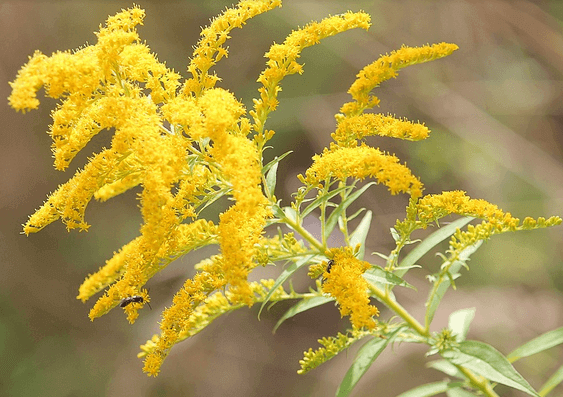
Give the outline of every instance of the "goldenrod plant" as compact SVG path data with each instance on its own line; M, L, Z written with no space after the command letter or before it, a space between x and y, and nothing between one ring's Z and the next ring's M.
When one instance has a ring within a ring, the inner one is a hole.
M449 56L459 47L448 43L401 48L383 56L361 69L348 92L352 99L340 107L330 146L314 157L290 203L283 203L275 196L278 164L290 158L288 152L266 163L263 156L275 132L266 128L267 118L278 107L283 77L304 71L298 60L302 50L336 34L355 28L369 29L371 17L363 12L348 12L311 23L290 33L282 44L274 44L266 54L266 66L257 79L261 86L249 112L234 94L217 86L221 78L209 70L229 53L225 44L233 28L241 28L248 19L282 5L280 0L245 0L226 10L203 29L188 66L188 79L165 66L139 37L135 26L142 24L146 12L137 5L111 16L96 34L98 43L73 51L57 52L49 56L36 52L11 84L10 106L21 112L38 108L37 92L43 87L48 97L59 98L50 129L55 169L65 170L79 151L101 130L113 130L111 146L91 155L87 164L56 189L24 225L25 234L36 233L58 218L70 229L88 230L83 214L92 197L103 202L138 185L143 222L138 235L81 284L77 298L84 302L102 292L88 315L92 321L119 306L133 324L141 308L151 301L145 283L179 257L210 244L220 247L218 253L195 265L196 272L174 296L172 305L163 311L159 332L142 345L139 357L144 359L144 372L156 377L173 346L200 332L220 315L240 308L288 300L297 302L277 323L331 301L350 322L349 331L318 340L322 347L305 352L298 371L303 375L359 341L365 342L335 394L346 397L384 348L409 342L428 345L428 354L441 357L429 365L447 375L444 381L421 386L401 396L429 396L444 392L496 396L495 385L507 385L533 396L545 396L562 380L563 367L537 392L510 363L563 342L563 328L544 334L506 356L488 344L465 339L474 311L469 309L452 312L448 328L436 333L430 329L438 305L482 242L497 234L556 226L562 222L561 217L518 219L485 200L473 199L461 190L424 195L423 183L397 157L365 143L365 137L379 135L414 141L428 138L430 131L425 125L388 115L367 112L380 103L372 91L386 80L397 77L399 69ZM382 256L386 262L384 268L364 260L372 212L366 209L349 215L349 206L373 184L384 184L392 195L407 194L410 200L404 215L390 230L396 248ZM431 284L424 321L416 320L393 295L394 287L411 288L405 277L423 255L448 238L449 244L438 273L427 276ZM232 203L216 223L202 216L202 211L224 196ZM249 282L248 277L257 268L268 265L284 266L278 278ZM294 291L290 279L303 267L314 281L309 291ZM304 227L305 217L318 217L322 229L318 237ZM438 229L422 241L411 240L412 232L436 225ZM333 232L344 235L345 246L329 246L328 241ZM393 311L389 320L380 319L376 301ZM440 225L438 221L453 213L460 218ZM404 246L414 243L416 247L404 256ZM353 219L361 220L354 230L349 229Z

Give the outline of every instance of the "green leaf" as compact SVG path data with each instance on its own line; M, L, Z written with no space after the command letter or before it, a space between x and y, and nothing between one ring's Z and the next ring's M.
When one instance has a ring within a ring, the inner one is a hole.
M516 349L507 356L507 357L511 363L521 358L529 356L546 350L563 343L563 327L550 331L524 344Z
M296 212L293 208L289 207L283 207L282 210L285 216L291 221L295 223L297 222L297 217Z
M284 217L285 215L282 208L277 204L271 206L273 214L275 217L280 219Z
M363 212L365 211L365 208L361 208L353 214L347 217L348 222L352 221L354 219Z
M227 194L230 190L230 188L221 188L223 189L207 192L210 193L206 196L210 198L206 201L205 205L198 209L198 215L209 206L213 204L216 201Z
M446 393L447 397L475 397L475 394L462 388L462 387L466 385L461 384L457 387L452 387L451 388L452 384L449 384L450 388Z
M279 162L274 163L271 168L268 172L266 176L266 186L270 195L274 195L276 185L277 175L277 170Z
M417 264L413 265L412 265L408 268L400 267L396 267L395 269L395 274L397 274L397 272L396 270L403 269L410 270L412 268L422 268L422 266ZM379 253L374 253L374 254L379 256L386 260L389 258L383 255L377 254Z
M351 233L350 238L350 244L353 248L358 244L360 244L360 249L357 255L357 259L363 260L365 253L365 242L368 234L372 219L372 211L367 211L357 228Z
M320 296L318 297L307 298L300 301L292 307L279 319L274 328L273 331L274 334L281 324L286 320L302 312L306 311L315 307L320 306L331 301L334 301L334 298Z
M397 242L401 240L401 236L399 232L394 228L390 228L390 232L392 237L395 242Z
M316 198L301 212L301 218L305 218L308 214L318 207L324 202L329 200L343 191L349 188L348 186L344 186L333 190L329 192L325 195L322 195Z
M473 253L477 251L483 242L483 240L480 240L475 243L469 246L462 250L459 254L459 259L462 263L463 266L465 263L470 257Z
M561 366L546 382L542 387L539 393L540 396L547 396L549 392L555 388L557 386L563 382L563 366Z
M443 297L451 284L450 278L446 278L441 281L440 285L432 289L429 297L426 303L427 309L425 318L425 322L429 325L432 321L436 311ZM461 263L457 260L450 269L450 275L453 280L457 279L461 275L457 272L461 267ZM452 273L453 270L456 273Z
M462 366L492 381L523 391L532 396L539 397L539 396L527 381L520 375L503 355L491 346L485 343L476 341L465 341L460 343L459 347L454 350L449 350L441 352L442 357L448 360L453 364Z
M269 300L277 288L282 284L294 273L302 267L307 264L311 262L317 255L309 255L304 257L293 263L284 270L276 280L273 286L268 293L263 301L258 314L259 319L261 312L266 304Z
M476 309L474 308L470 308L468 309L462 309L454 312L450 314L449 319L448 328L453 331L456 336L456 341L461 342L465 340L470 324L474 317Z
M383 339L376 337L370 340L361 347L352 365L347 372L336 393L336 397L343 397L348 396L358 382L379 355L402 329L402 327L400 327L388 334L386 339Z
M373 266L364 273L363 276L367 281L375 285L376 284L382 285L382 284L403 286L409 288L416 290L416 288L395 274L390 272L386 271L378 266Z
M450 286L452 281L459 277L459 271L471 254L477 250L482 243L481 239L474 244L464 249L459 255L460 260L455 261L450 267L448 277L436 281L440 285L434 285L431 291L428 299L426 303L427 309L425 320L426 326L431 323L439 304Z
M437 395L437 394L446 392L448 389L449 381L441 381L439 382L430 383L420 386L419 386L406 392L401 394L396 397L429 397Z
M440 371L448 375L453 377L453 376L457 377L461 379L465 379L464 375L458 370L458 368L446 360L440 359L442 360L435 360L427 364L427 367Z
M324 231L325 233L324 239L326 241L332 232L338 221L338 218L343 214L347 207L351 204L362 194L370 187L376 184L376 182L370 182L349 196L344 199L332 212L328 218L326 222Z
M277 165L281 160L287 156L292 153L292 151L288 151L280 156L279 157L277 156L262 168L262 173L265 174L271 168L275 165L277 166Z
M378 256L383 259L387 262L389 260L389 256L383 254L378 252L373 252L372 255L374 255Z
M400 335L396 336L395 341L399 342L400 343L404 342L409 343L415 343L419 344L427 342L426 338L421 336L421 335L416 332L409 329L405 329Z
M474 219L474 217L463 217L439 229L430 235L415 248L406 255L399 265L400 269L396 270L394 273L401 277L423 256L434 247L441 242L448 238L455 233L458 228L460 229Z

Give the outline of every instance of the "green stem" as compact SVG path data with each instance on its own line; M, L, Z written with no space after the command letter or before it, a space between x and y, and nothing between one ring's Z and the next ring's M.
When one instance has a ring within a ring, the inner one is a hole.
M493 389L487 379L481 379L468 369L462 366L453 364L458 368L458 370L464 374L466 378L470 381L473 386L477 388L487 396L492 397L500 397Z
M428 328L424 327L415 319L397 302L390 298L390 295L376 287L369 285L370 291L384 303L389 308L395 312L400 317L414 330L423 337L428 338L430 335ZM466 377L471 383L475 387L484 393L484 395L491 397L499 397L486 379L481 379L468 369L459 365L455 365Z
M429 337L430 335L428 329L424 327L415 319L398 303L390 298L390 296L378 288L371 285L369 287L371 292L376 296L388 307L392 310L400 317L414 330L420 335L424 337ZM471 371L459 365L455 365L466 377L471 383L475 387L482 391L486 396L493 397L499 397L486 379L480 379Z
M369 288L372 293L376 296L388 307L392 310L408 324L413 329L420 335L424 337L430 337L429 332L413 317L397 302L390 298L390 295L381 290L373 285L369 284Z
M309 244L318 250L318 252L323 253L325 250L323 245L312 235L305 229L303 227L286 216L285 215L282 219L281 218L282 222L289 226L295 231L300 234L303 238L309 242Z
M320 207L320 209L321 213L319 218L321 222L321 232L322 246L326 247L326 240L325 235L326 235L325 231L326 223L326 202L323 202Z

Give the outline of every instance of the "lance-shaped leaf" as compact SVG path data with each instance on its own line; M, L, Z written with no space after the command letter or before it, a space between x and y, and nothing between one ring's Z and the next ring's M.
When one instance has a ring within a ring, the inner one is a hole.
M448 327L456 336L456 341L461 342L465 340L470 324L474 317L476 309L474 308L470 308L468 309L463 309L453 312L449 317Z
M435 396L441 393L447 392L449 390L453 387L460 387L459 382L451 382L444 380L446 381L435 382L422 385L401 394L396 397L430 397Z
M327 219L324 231L325 235L325 241L329 237L337 223L339 218L344 212L347 208L352 203L371 186L376 184L376 182L370 182L346 198L335 208Z
M373 266L362 275L366 280L376 286L384 284L391 285L396 285L405 287L410 288L416 290L416 288L395 274L387 271L377 266Z
M375 337L362 346L357 355L352 365L347 372L337 391L336 396L339 397L347 397L360 379L370 367L378 356L402 329L401 326L395 330L387 335L385 339Z
M513 362L521 358L529 356L551 348L560 344L563 343L563 327L550 331L524 344L513 351L507 357L510 362Z
M450 376L454 376L461 379L465 379L465 377L461 371L455 366L448 361L443 359L435 360L431 362L426 365L428 368L432 368L442 372Z
M476 341L465 341L460 343L458 348L441 352L442 357L448 360L453 364L462 366L470 370L475 373L484 377L491 381L499 383L522 391L532 396L539 397L537 393L531 386L514 368L505 356L491 346L485 343Z
M262 169L262 173L265 174L271 168L275 165L276 165L283 159L287 156L292 153L292 151L288 151L280 156L279 157L277 156L263 167Z
M436 280L434 285L430 292L429 297L426 303L427 309L425 320L427 327L431 323L437 308L443 297L450 286L452 281L459 277L459 271L472 254L479 248L483 241L479 240L474 244L464 249L459 255L459 260L455 261L449 268L449 275Z
M316 297L303 299L296 304L292 307L279 319L274 328L273 331L275 333L278 327L286 320L300 313L319 306L334 300L334 298L321 296Z
M547 396L549 392L559 385L559 384L563 383L563 364L546 382L542 387L539 392L540 396Z
M400 277L401 277L419 260L434 247L441 242L448 238L455 233L458 228L460 229L476 218L470 217L463 217L439 229L431 234L426 238L411 251L405 257L399 264L399 269L394 272Z
M277 174L278 164L280 164L276 162L267 173L266 176L266 183L267 191L270 195L274 195L277 179Z
M304 218L311 212L315 209L319 207L322 203L327 201L331 199L335 196L339 194L343 191L350 188L349 186L343 186L330 191L326 195L322 195L314 199L301 213L301 217Z
M365 253L365 243L369 230L371 224L372 216L372 211L367 211L363 218L358 226L350 236L350 244L353 248L360 243L360 248L358 253L356 256L358 259L363 260Z
M302 267L307 264L311 262L311 260L317 255L309 255L304 257L293 263L284 270L276 280L273 286L268 293L265 298L259 310L258 317L260 317L261 312L265 305L269 300L274 293L277 288L281 285L294 273Z

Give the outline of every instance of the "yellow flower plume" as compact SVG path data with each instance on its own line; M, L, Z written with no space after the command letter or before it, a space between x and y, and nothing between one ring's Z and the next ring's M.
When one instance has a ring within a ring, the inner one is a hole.
M224 57L228 57L228 49L222 46L230 36L229 33L233 28L241 28L244 23L249 19L253 17L276 7L281 7L281 0L243 0L233 7L227 9L220 15L212 20L211 24L202 30L200 40L194 49L193 56L187 70L194 76L186 81L182 90L184 95L189 96L193 95L197 97L206 90L214 87L216 82L220 80L216 75L209 75L208 70Z
M410 65L422 63L447 56L458 49L458 45L447 43L436 44L419 47L410 47L404 46L400 49L384 55L369 65L365 67L358 73L356 81L353 83L348 92L352 96L355 101L344 104L339 111L346 116L349 117L361 114L366 109L379 105L379 99L375 96L370 96L369 93L382 82L397 77L397 71Z
M254 100L254 110L249 113L254 119L253 129L257 132L257 142L263 146L265 140L272 135L264 133L264 125L269 113L275 110L278 104L277 96L281 89L279 83L285 76L297 73L303 73L302 65L296 61L303 49L318 43L323 39L354 28L369 29L371 17L363 12L348 12L341 15L326 18L319 22L311 22L304 27L292 32L282 44L274 44L265 55L268 59L266 68L257 80L264 86L259 88L260 98Z
M313 156L313 164L306 172L304 182L314 186L330 178L344 180L349 177L362 180L367 177L376 178L378 182L387 186L392 195L401 192L408 193L415 198L422 195L422 184L418 178L414 177L409 169L404 165L400 164L398 158L384 153L377 149L362 144L360 147L348 148L339 148L335 146L325 150L322 154Z
M368 282L363 278L362 274L372 266L369 263L355 258L350 247L342 250L332 249L332 256L333 264L330 269L330 272L326 272L322 275L326 280L323 285L323 291L329 294L335 298L340 308L340 312L342 316L349 315L352 325L358 329L365 327L368 329L374 329L376 325L375 321L372 317L379 314L377 307L370 305L368 293Z

